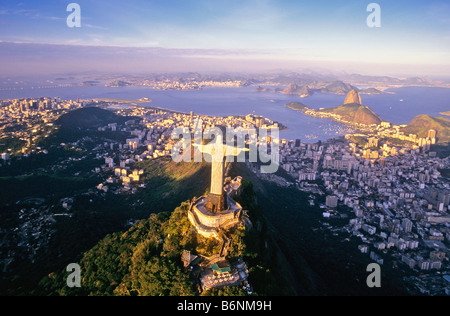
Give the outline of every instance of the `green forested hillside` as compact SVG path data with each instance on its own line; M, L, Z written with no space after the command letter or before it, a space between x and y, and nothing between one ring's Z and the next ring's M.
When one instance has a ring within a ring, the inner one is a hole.
M428 131L432 129L437 132L437 144L431 146L431 150L438 152L439 156L443 157L447 157L450 153L450 119L446 117L432 117L428 115L419 115L414 118L407 127L403 128L402 130L406 135L411 134L415 134L420 137L424 138L428 137Z
M108 125L108 124L113 123L123 124L126 121L132 119L126 117L117 115L111 111L102 109L97 107L86 107L76 110L75 110L61 116L55 123L56 124L68 129L84 129L95 128Z
M420 137L427 137L429 129L433 129L437 131L438 142L446 143L450 142L450 119L445 117L432 117L428 115L419 115L414 118L409 125L402 130L407 134L412 133L417 135Z
M182 216L187 210L189 203L184 203L170 216L166 213L155 214L148 219L140 221L127 231L110 234L103 239L91 249L84 253L79 263L81 267L82 287L70 289L66 284L68 274L64 271L51 273L40 282L39 294L52 295L93 295L97 296L124 295L147 295L151 296L168 295L172 296L194 294L194 290L187 274L183 273L178 251L183 245L177 243L181 235L187 234L190 228L187 217ZM167 237L171 232L173 237Z
M37 294L46 295L58 295L133 296L175 296L196 295L198 291L187 272L182 269L181 254L183 248L194 253L208 252L209 245L214 245L214 240L206 240L197 233L188 220L187 213L190 203L185 201L171 213L154 214L148 218L137 223L127 231L110 234L81 256L80 262L82 279L80 288L70 288L65 284L69 273L64 270L51 273L41 280ZM248 211L257 228L249 230L242 227L230 233L232 242L227 258L232 261L242 257L249 265L250 281L258 295L287 295L292 294L288 285L272 264L272 258L266 256L264 251L269 251L268 246L270 242L266 235L265 225L259 213L251 183L246 182L240 201ZM246 294L238 287L228 289L210 290L202 295L242 295ZM203 253L208 256L213 253Z

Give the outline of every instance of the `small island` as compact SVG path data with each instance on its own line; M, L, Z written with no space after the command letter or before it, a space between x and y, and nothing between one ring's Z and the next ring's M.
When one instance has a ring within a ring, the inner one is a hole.
M287 107L294 110L299 111L306 112L304 111L310 110L307 106L299 102L292 102L290 103L289 103L285 106Z
M116 81L112 81L105 84L106 87L124 87L131 86L131 83L125 81L119 80L114 80Z

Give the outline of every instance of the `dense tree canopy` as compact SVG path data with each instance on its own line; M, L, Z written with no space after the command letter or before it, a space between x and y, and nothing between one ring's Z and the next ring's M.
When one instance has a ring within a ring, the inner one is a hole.
M50 295L137 296L190 296L198 294L188 273L182 267L181 254L184 249L193 253L210 256L219 252L222 244L217 240L205 238L198 234L189 221L187 214L190 204L188 200L171 213L152 214L148 219L137 222L128 231L115 233L108 235L91 249L83 254L79 263L81 270L81 288L69 288L66 283L69 272L63 271L50 274L40 281L40 294ZM263 295L279 294L283 286L266 265L264 257L260 255L266 246L261 230L252 229L242 226L226 233L231 242L227 258L231 261L242 258L250 264L250 281L254 283L256 293ZM243 195L239 201L251 214L250 216L258 221L263 221L258 216L258 210L251 183L244 182ZM221 295L239 296L247 294L239 286L206 291L201 295Z

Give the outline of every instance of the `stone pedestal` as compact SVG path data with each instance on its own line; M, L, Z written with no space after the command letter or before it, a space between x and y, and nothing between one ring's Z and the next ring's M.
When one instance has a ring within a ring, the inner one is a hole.
M226 199L225 194L217 195L219 194L209 193L207 197L206 207L209 212L214 213L218 213L224 211L227 207Z

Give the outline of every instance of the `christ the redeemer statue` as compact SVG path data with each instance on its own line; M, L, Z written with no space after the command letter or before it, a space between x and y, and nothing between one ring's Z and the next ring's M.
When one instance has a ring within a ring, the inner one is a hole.
M215 140L206 145L194 145L203 153L205 153L211 156L212 169L211 172L211 184L210 193L208 194L206 206L207 210L213 213L223 212L227 207L227 203L224 188L224 169L226 157L231 156L239 156L240 153L249 149L244 148L236 148L238 147L223 144L223 135L217 135Z

